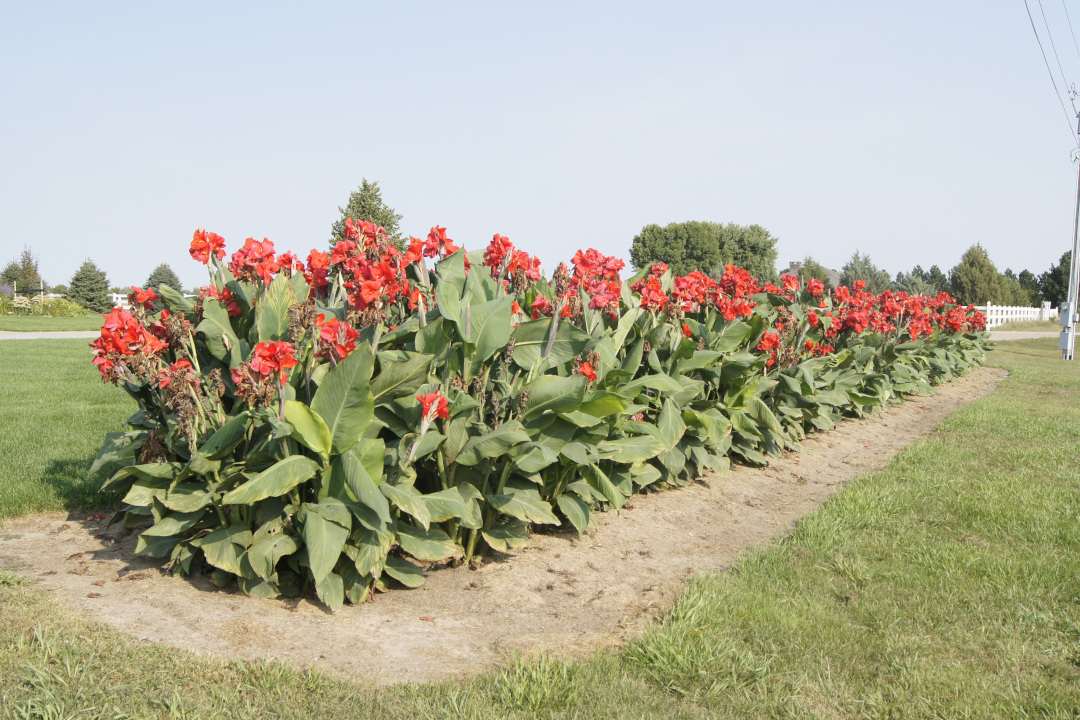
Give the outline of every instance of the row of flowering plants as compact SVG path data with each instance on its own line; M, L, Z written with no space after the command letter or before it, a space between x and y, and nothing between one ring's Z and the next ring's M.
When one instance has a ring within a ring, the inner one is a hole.
M634 492L688 484L707 469L725 470L731 456L756 465L845 416L865 414L969 369L985 355L984 317L943 293L933 298L841 288L828 295L819 283L783 276L780 286L764 284L732 265L717 279L698 273L676 278L660 263L624 280L622 261L588 249L544 278L538 261L498 234L485 249L466 253L439 227L398 251L378 226L348 220L345 239L328 252L313 250L303 259L251 238L227 259L222 237L199 229L189 252L208 267L210 283L192 300L169 288L131 290L131 310L113 309L91 347L101 378L123 387L140 405L123 430L108 435L93 469L118 467L103 487L123 497L117 520L140 530L137 551L165 558L177 574L209 573L218 586L236 581L244 592L261 598L314 592L331 609L398 584L415 588L432 562L473 562L479 554L522 546L537 526L587 531L597 510L621 507Z

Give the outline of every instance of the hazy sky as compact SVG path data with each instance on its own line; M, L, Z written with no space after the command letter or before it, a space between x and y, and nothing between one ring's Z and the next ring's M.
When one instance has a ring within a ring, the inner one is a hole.
M484 246L497 231L540 257L547 271L582 247L627 257L632 238L645 224L703 220L761 224L779 238L780 267L808 255L837 269L859 248L890 273L938 264L947 272L969 245L980 241L1000 269L1044 271L1070 248L1076 187L1069 123L1056 98L1021 0L904 2L714 2L375 3L28 3L0 2L0 263L31 246L47 282L65 284L86 256L106 270L111 285L142 284L157 263L168 262L186 285L206 284L203 268L186 255L192 232L200 225L225 236L231 253L248 236L273 239L279 250L324 248L338 209L364 178L379 181L385 201L403 215L403 231L420 236L437 223L468 249ZM1066 78L1080 83L1080 60L1060 0L1043 0ZM1069 9L1080 31L1080 1L1066 0Z

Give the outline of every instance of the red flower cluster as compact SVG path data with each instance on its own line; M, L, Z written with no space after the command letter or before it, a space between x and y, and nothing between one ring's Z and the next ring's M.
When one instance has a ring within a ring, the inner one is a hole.
M308 253L306 270L302 271L306 280L311 287L311 297L319 297L324 296L329 285L330 254L313 249Z
M130 312L119 308L114 308L109 315L103 315L105 321L100 332L100 337L90 344L94 357L92 363L97 366L103 380L111 380L115 382L117 378L113 372L116 362L126 356L140 356L147 358L155 356L168 348L167 343L155 336L139 323Z
M194 371L191 362L186 359L181 358L175 362L167 369L159 370L158 375L159 380L158 384L160 388L169 388L173 382L183 377L196 388L199 388L200 378Z
M315 325L320 328L320 350L319 355L323 357L329 357L335 362L339 362L356 349L356 340L360 334L348 324L343 322L336 318L326 321L324 314L318 314Z
M223 237L199 227L194 233L192 242L189 249L189 253L195 260L204 264L208 264L210 259L210 255L215 255L219 260L223 258L225 254Z
M256 284L261 283L268 286L272 281L273 275L281 269L281 262L274 256L274 243L265 238L261 242L250 237L245 240L244 246L233 254L228 265L229 270L236 278ZM292 258L284 257L287 263Z
M597 379L597 374L593 366L588 362L581 361L577 364L574 371L575 374L579 374L587 378L590 383Z
M297 365L298 361L294 358L294 350L290 342L273 341L275 342L260 342L255 346L250 364L252 371L264 378L276 378L279 385L283 385L287 377L289 369Z
M656 275L651 274L631 285L631 290L639 294L641 299L641 307L646 310L657 312L661 311L667 306L669 298L662 290L661 282Z
M136 286L130 286L131 291L128 295L128 300L132 307L141 307L147 310L151 310L154 302L161 297L151 288L143 289Z
M778 333L771 331L766 331L756 347L757 350L763 352L769 352L779 347L780 345L780 339Z
M496 233L484 252L484 265L490 268L492 275L498 278L512 278L519 269L524 273L526 279L533 282L539 280L541 276L539 259L515 248L508 238Z

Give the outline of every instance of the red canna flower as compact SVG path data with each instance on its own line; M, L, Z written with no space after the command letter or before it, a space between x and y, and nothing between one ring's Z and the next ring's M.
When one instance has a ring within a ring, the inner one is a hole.
M358 332L347 323L341 322L337 317L325 322L325 314L319 314L316 319L316 326L320 328L320 336L321 346L320 355L332 357L335 362L339 362L356 349L356 339L360 336Z
M771 331L766 331L756 347L760 352L768 352L779 347L780 341L778 334Z
M807 282L807 290L812 296L816 297L822 295L824 291L824 284L820 280L811 278Z
M682 332L685 338L689 338L693 335L691 329L687 323L682 323Z
M186 374L191 376L189 379L196 388L199 386L199 378L191 371L193 367L189 360L181 358L174 363L167 369L158 372L159 383L159 387L164 388L168 388L175 379L182 375Z
M222 259L225 255L224 244L224 238L221 236L199 227L194 233L192 242L188 253L196 260L204 264L209 264L210 254L214 254L218 259Z
M793 292L799 290L799 280L796 276L788 274L783 274L781 278L784 290L787 292Z
M294 356L294 350L290 342L273 341L275 342L261 342L256 345L250 363L252 370L265 378L276 377L278 384L284 384L288 374L288 370L299 363Z
M129 303L133 306L139 306L148 310L152 309L153 302L161 298L153 288L142 289L136 286L130 286L131 292L128 296Z
M448 399L439 391L425 395L421 395L415 396L421 405L422 411L422 422L432 422L436 417L444 419L448 418Z
M585 376L590 383L597 379L597 375L592 365L587 362L580 362L575 369L575 373Z

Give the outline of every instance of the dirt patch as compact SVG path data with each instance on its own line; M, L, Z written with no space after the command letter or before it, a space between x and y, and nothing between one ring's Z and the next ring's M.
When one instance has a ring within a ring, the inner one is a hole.
M441 679L489 670L516 649L575 656L617 645L671 607L689 574L724 570L743 552L783 533L800 517L814 510L855 475L880 470L899 449L928 434L954 409L988 395L1007 373L1002 369L983 368L941 388L939 395L917 398L869 420L845 421L832 431L807 440L801 453L784 456L763 469L736 468L724 475L711 475L682 490L635 497L623 510L599 515L598 528L587 535L536 535L529 547L491 561L479 570L447 569L430 572L424 587L381 594L375 603L345 607L333 615L311 601L260 600L214 588L204 577L189 581L162 574L160 562L134 556L135 536L106 529L103 516L40 515L7 522L0 534L0 567L30 578L53 597L138 638L202 652L248 659L273 658L304 666L315 665L384 683Z

